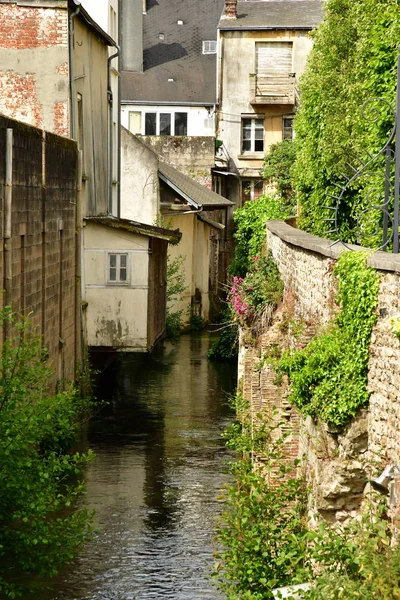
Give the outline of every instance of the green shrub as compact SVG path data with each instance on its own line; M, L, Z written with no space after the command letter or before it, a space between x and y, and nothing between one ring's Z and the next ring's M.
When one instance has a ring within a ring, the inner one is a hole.
M82 416L90 409L90 402L81 399L72 387L54 395L49 393L53 373L45 360L40 339L32 335L29 326L23 322L17 323L8 310L0 314L2 325L7 319L13 337L2 345L0 360L0 597L13 598L23 592L25 577L32 582L37 577L41 579L54 576L66 563L70 562L89 535L91 527L91 517L85 509L76 509L76 503L83 490L83 484L78 478L92 454L69 453L69 449L76 438Z

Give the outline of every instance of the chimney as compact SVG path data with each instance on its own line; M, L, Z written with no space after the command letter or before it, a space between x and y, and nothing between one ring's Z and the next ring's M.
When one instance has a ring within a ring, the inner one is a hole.
M237 0L225 0L225 4L224 17L227 18L236 19L237 17Z

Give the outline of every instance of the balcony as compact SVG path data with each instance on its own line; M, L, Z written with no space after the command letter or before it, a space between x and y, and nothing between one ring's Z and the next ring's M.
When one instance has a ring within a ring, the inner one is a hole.
M286 76L273 76L254 74L250 74L250 104L254 105L263 104L274 104L293 105L297 103L297 90L295 74L290 74Z

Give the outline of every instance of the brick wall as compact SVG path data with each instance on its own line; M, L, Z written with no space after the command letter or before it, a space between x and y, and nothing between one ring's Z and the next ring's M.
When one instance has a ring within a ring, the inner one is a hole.
M12 307L18 313L29 317L38 334L42 335L58 378L73 379L75 369L76 321L75 317L76 267L75 262L76 248L75 225L77 193L77 154L75 142L52 134L44 134L37 129L0 116L0 155L5 156L7 127L13 130L12 234L11 241L12 276L11 289ZM1 230L0 257L1 289L6 287L3 269L5 262L4 247L6 243ZM5 189L5 160L0 164L0 192L3 198Z
M37 6L21 6L17 4L0 3L0 77L0 112L9 117L40 128L44 128L66 137L69 132L68 51L68 13L66 3L60 1L53 3L54 7L48 8Z

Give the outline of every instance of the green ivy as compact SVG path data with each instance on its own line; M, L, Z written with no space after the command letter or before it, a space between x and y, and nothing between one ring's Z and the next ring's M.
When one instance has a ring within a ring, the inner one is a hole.
M343 426L355 415L360 408L368 404L369 396L367 385L369 346L372 329L377 319L376 310L380 279L376 272L366 264L366 253L349 251L341 255L333 272L338 278L338 294L336 300L340 307L339 314L323 333L314 337L304 349L286 351L280 360L275 362L278 375L288 374L291 385L291 401L304 413L337 426Z
M234 236L236 244L235 249L235 258L229 268L230 274L240 277L244 277L249 269L254 256L260 254L265 243L266 233L266 224L268 220L277 219L284 219L290 216L290 212L283 210L280 196L261 196L255 201L249 201L245 203L243 207L236 210L233 217L236 226L236 230Z
M300 212L299 226L312 234L323 236L330 228L322 219L332 217L332 212L323 207L334 204L327 194L337 194L337 188L332 184L344 182L342 174L351 175L347 162L358 167L357 155L365 160L368 152L375 153L383 146L393 125L393 116L389 108L382 103L374 104L374 108L381 108L381 114L374 120L366 120L362 117L361 108L363 102L372 97L381 97L395 106L397 48L400 37L399 0L330 0L325 3L325 17L313 37L314 44L308 58L306 70L300 82L301 104L295 118L296 144L296 159L293 171L295 189L299 192ZM365 189L375 188L372 204L381 204L385 181L382 176L378 181L373 178L362 179L347 193L339 224L341 239L356 241L356 219L367 206ZM366 237L361 243L370 246L370 240Z

